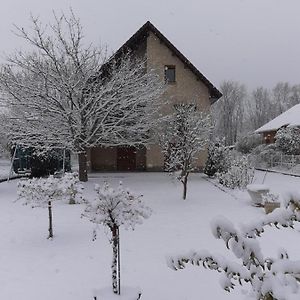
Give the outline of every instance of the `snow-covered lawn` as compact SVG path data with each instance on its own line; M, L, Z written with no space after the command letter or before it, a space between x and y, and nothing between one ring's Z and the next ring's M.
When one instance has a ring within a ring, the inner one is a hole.
M6 179L8 177L10 170L11 166L11 162L7 159L0 158L0 179Z
M192 174L188 188L188 197L186 201L181 200L182 187L178 182L173 182L166 173L114 173L112 174L91 174L89 182L85 185L87 197L93 197L93 187L95 183L101 184L105 181L115 184L121 181L132 190L143 194L145 202L153 209L154 214L133 232L121 230L121 252L122 286L140 286L143 292L141 300L172 300L227 299L240 300L245 298L246 286L229 294L221 289L218 280L220 274L198 267L188 267L184 270L175 272L167 267L166 256L184 253L190 250L205 249L225 255L229 255L222 241L216 239L211 235L210 222L215 216L223 215L237 224L249 222L264 215L263 209L250 206L250 198L246 192L234 192L233 196L222 191L209 182L200 174ZM54 230L54 240L47 240L47 209L38 208L32 209L28 206L23 206L21 201L15 202L17 180L0 183L1 198L0 205L0 299L11 300L75 300L92 299L92 289L111 285L110 268L112 254L108 238L109 232L99 227L96 241L92 242L92 232L94 225L85 218L81 218L84 205L69 205L55 202L53 206ZM266 255L275 256L279 247L285 247L289 251L291 259L300 259L299 247L300 235L299 230L278 230L272 229L267 232L262 240ZM265 181L275 193L293 189L300 189L300 178L269 173ZM264 173L258 171L255 176L255 183L261 183Z

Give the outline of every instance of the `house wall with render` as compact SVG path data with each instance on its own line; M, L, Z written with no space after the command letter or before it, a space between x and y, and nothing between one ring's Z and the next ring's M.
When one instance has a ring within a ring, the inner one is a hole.
M166 91L164 97L168 100L168 104L162 106L162 112L165 114L172 113L174 104L195 102L199 110L205 111L209 111L210 107L210 97L208 88L196 76L190 69L186 67L184 63L158 38L154 35L151 31L147 39L147 69L155 69L161 78L162 81L165 80L165 66L170 65L175 66L176 79L174 83L169 83ZM146 166L147 170L163 170L164 162L164 158L161 149L158 145L150 145L147 147L146 158ZM203 151L199 157L197 164L198 169L202 169L205 163L207 156L207 151Z
M175 48L167 45L168 41L160 38L151 31L142 37L142 40L134 40L133 52L135 56L147 58L147 70L155 69L162 81L165 81L165 66L175 66L175 82L166 83L167 87L162 100L161 113L168 114L173 112L173 105L183 103L196 103L198 109L202 111L209 111L211 103L210 98L210 92L208 86L201 80L201 76L195 74L187 63L185 58L185 63L180 58L172 49ZM126 156L132 163L127 170L133 170L162 171L164 168L164 158L160 146L152 143L145 148L140 148L132 150L135 156L132 160L132 153L128 152L122 147L111 147L107 148L99 147L90 150L89 155L90 160L89 164L91 170L100 171L112 171L123 170L126 165ZM197 162L197 166L199 170L203 169L207 156L207 151L202 151Z

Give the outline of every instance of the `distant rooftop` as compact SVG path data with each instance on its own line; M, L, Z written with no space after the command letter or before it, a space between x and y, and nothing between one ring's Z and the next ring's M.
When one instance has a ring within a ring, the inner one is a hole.
M271 131L275 131L282 127L286 126L289 127L295 127L300 126L300 104L297 104L285 112L281 114L255 131L255 133L261 133Z

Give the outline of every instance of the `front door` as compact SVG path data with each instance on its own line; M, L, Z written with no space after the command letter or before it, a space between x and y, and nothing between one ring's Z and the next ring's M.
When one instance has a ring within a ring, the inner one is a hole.
M132 171L136 170L136 148L134 147L125 146L123 147L118 147L117 150L117 170L120 171Z

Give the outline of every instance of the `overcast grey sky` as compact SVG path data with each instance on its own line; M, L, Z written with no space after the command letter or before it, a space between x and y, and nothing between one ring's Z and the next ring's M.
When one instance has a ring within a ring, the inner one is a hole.
M218 87L222 80L237 80L245 84L250 88L262 85L269 88L279 81L286 81L292 84L300 83L300 0L149 0L7 0L2 0L0 15L0 52L9 52L16 48L22 47L22 40L17 39L12 33L13 23L28 28L30 13L40 16L42 20L47 21L51 19L52 9L56 11L67 11L70 6L80 18L88 41L107 44L110 50L115 50L119 47L142 25L149 20L210 80Z

